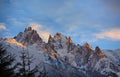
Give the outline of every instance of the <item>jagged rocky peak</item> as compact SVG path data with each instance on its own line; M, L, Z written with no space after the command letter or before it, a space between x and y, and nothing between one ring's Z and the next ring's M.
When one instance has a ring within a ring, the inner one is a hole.
M103 53L99 47L97 46L96 45L95 52L95 53L103 55Z
M63 44L61 45L65 44L64 45L68 44L72 44L73 42L71 38L63 35L64 34L58 33L57 33L53 36L49 35L48 43L57 43L54 45Z
M61 36L62 34L57 32L55 35L57 36Z
M61 43L67 41L68 38L67 37L60 33L57 33L53 36L49 35L48 43L53 42L57 42Z
M49 39L52 39L52 37L53 36L49 35Z
M27 27L29 28L25 28L24 32L29 31L33 30L32 29L32 27Z
M32 27L27 27L29 28L25 28L24 32L20 32L15 38L18 42L20 42L24 44L28 44L41 43L42 41L42 40L36 30L32 29Z
M59 39L67 39L67 37L60 33L56 33L54 36L54 38Z
M53 49L54 50L58 52L62 52L61 51L66 53L73 50L75 48L74 44L75 45L70 37L64 36L64 35L60 33L56 33L56 34L52 36L50 35L49 34L48 45L52 47ZM58 49L59 49L59 50L58 51Z
M52 35L49 35L48 42L49 45L51 43L54 42Z
M48 41L48 43L50 39L51 41L53 39L52 35L49 35Z
M83 46L83 47L87 47L88 49L93 50L92 46L86 42Z
M97 46L96 46L95 50L95 54L99 55L101 57L106 57L107 59L107 55L104 54L101 49Z
M53 36L49 35L49 40L53 39L57 41L60 40L62 41L60 42L64 41L68 42L67 41L70 43L73 43L72 39L70 37L64 36L64 35L60 33L57 33Z
M97 46L96 45L95 51L100 53L101 51L101 49Z
M68 39L69 43L73 43L72 39L71 38L70 36Z

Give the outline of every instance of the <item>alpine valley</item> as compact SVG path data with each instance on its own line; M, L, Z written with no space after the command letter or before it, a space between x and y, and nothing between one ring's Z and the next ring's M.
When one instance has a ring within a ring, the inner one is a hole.
M15 55L16 63L13 64L15 64L20 61L20 58L21 52L28 52L31 57L32 55L34 59L32 63L30 68L33 68L37 66L38 71L45 71L47 72L47 76L45 77L120 77L120 49L114 50L101 50L98 46L94 49L87 43L86 43L83 45L77 45L73 42L71 38L63 35L64 34L58 33L57 33L54 35L49 35L49 38L47 43L43 41L41 37L38 35L37 31L33 29L30 27L27 28L23 31L25 32L19 32L17 36L10 38L0 38L0 43L2 46L2 48L11 53ZM38 77L38 73L36 73L35 77ZM16 71L17 73L17 68Z

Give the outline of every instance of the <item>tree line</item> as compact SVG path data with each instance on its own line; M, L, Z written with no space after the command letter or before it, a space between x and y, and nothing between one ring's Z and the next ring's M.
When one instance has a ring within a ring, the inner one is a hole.
M47 74L47 72L45 68L41 71L38 71L38 66L37 65L33 68L31 68L31 66L34 60L33 56L30 56L29 52L21 51L21 53L19 57L20 57L20 61L16 63L15 64L16 59L15 55L10 53L11 52L6 52L8 51L1 46L3 45L0 45L0 77L36 77L36 73L37 75L37 77L48 77Z

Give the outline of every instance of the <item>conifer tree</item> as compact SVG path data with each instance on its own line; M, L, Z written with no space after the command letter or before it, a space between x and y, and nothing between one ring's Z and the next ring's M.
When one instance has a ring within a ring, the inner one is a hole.
M38 73L40 74L39 77L48 77L48 73L45 68L43 70Z
M35 77L35 73L37 72L37 67L35 67L31 69L31 65L32 65L34 59L32 55L31 57L29 54L29 52L23 52L25 51L21 52L21 57L20 55L21 62L19 62L17 63L18 67L18 71L17 75L16 73L17 77Z
M48 77L48 73L45 67L44 62L41 62L42 67L40 68L44 68L40 71L39 72L39 76L37 77Z
M16 68L13 67L13 63L15 60L14 56L6 51L3 47L2 49L2 45L0 45L0 77L14 77L14 69Z

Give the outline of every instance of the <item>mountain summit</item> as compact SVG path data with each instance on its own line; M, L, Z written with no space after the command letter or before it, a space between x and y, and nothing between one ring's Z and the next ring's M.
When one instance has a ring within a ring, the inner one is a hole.
M27 45L37 43L41 43L42 41L41 37L39 36L36 30L34 30L30 27L26 28L25 28L24 32L21 32L14 38L19 42Z
M64 35L60 33L56 33L56 34L52 36L52 35L49 36L48 43L45 43L42 39L38 34L36 30L34 30L30 27L28 27L22 32L18 33L18 35L13 38L10 38L14 41L8 40L9 38L0 40L0 44L2 44L3 48L4 48L9 52L14 53L18 56L19 56L19 52L23 51L26 52L28 51L31 55L33 55L36 60L34 61L34 65L41 64L41 63L45 66L46 70L48 73L49 77L101 77L106 76L106 77L110 76L114 77L115 76L119 76L120 72L120 67L118 61L115 62L108 58L109 54L104 54L104 52L97 46L95 49L95 50L87 43L86 43L82 46L83 45L78 45L74 44L74 43L70 37L64 36ZM15 42L17 43L11 43L7 41ZM41 69L41 67L38 68ZM17 60L19 60L18 58Z

